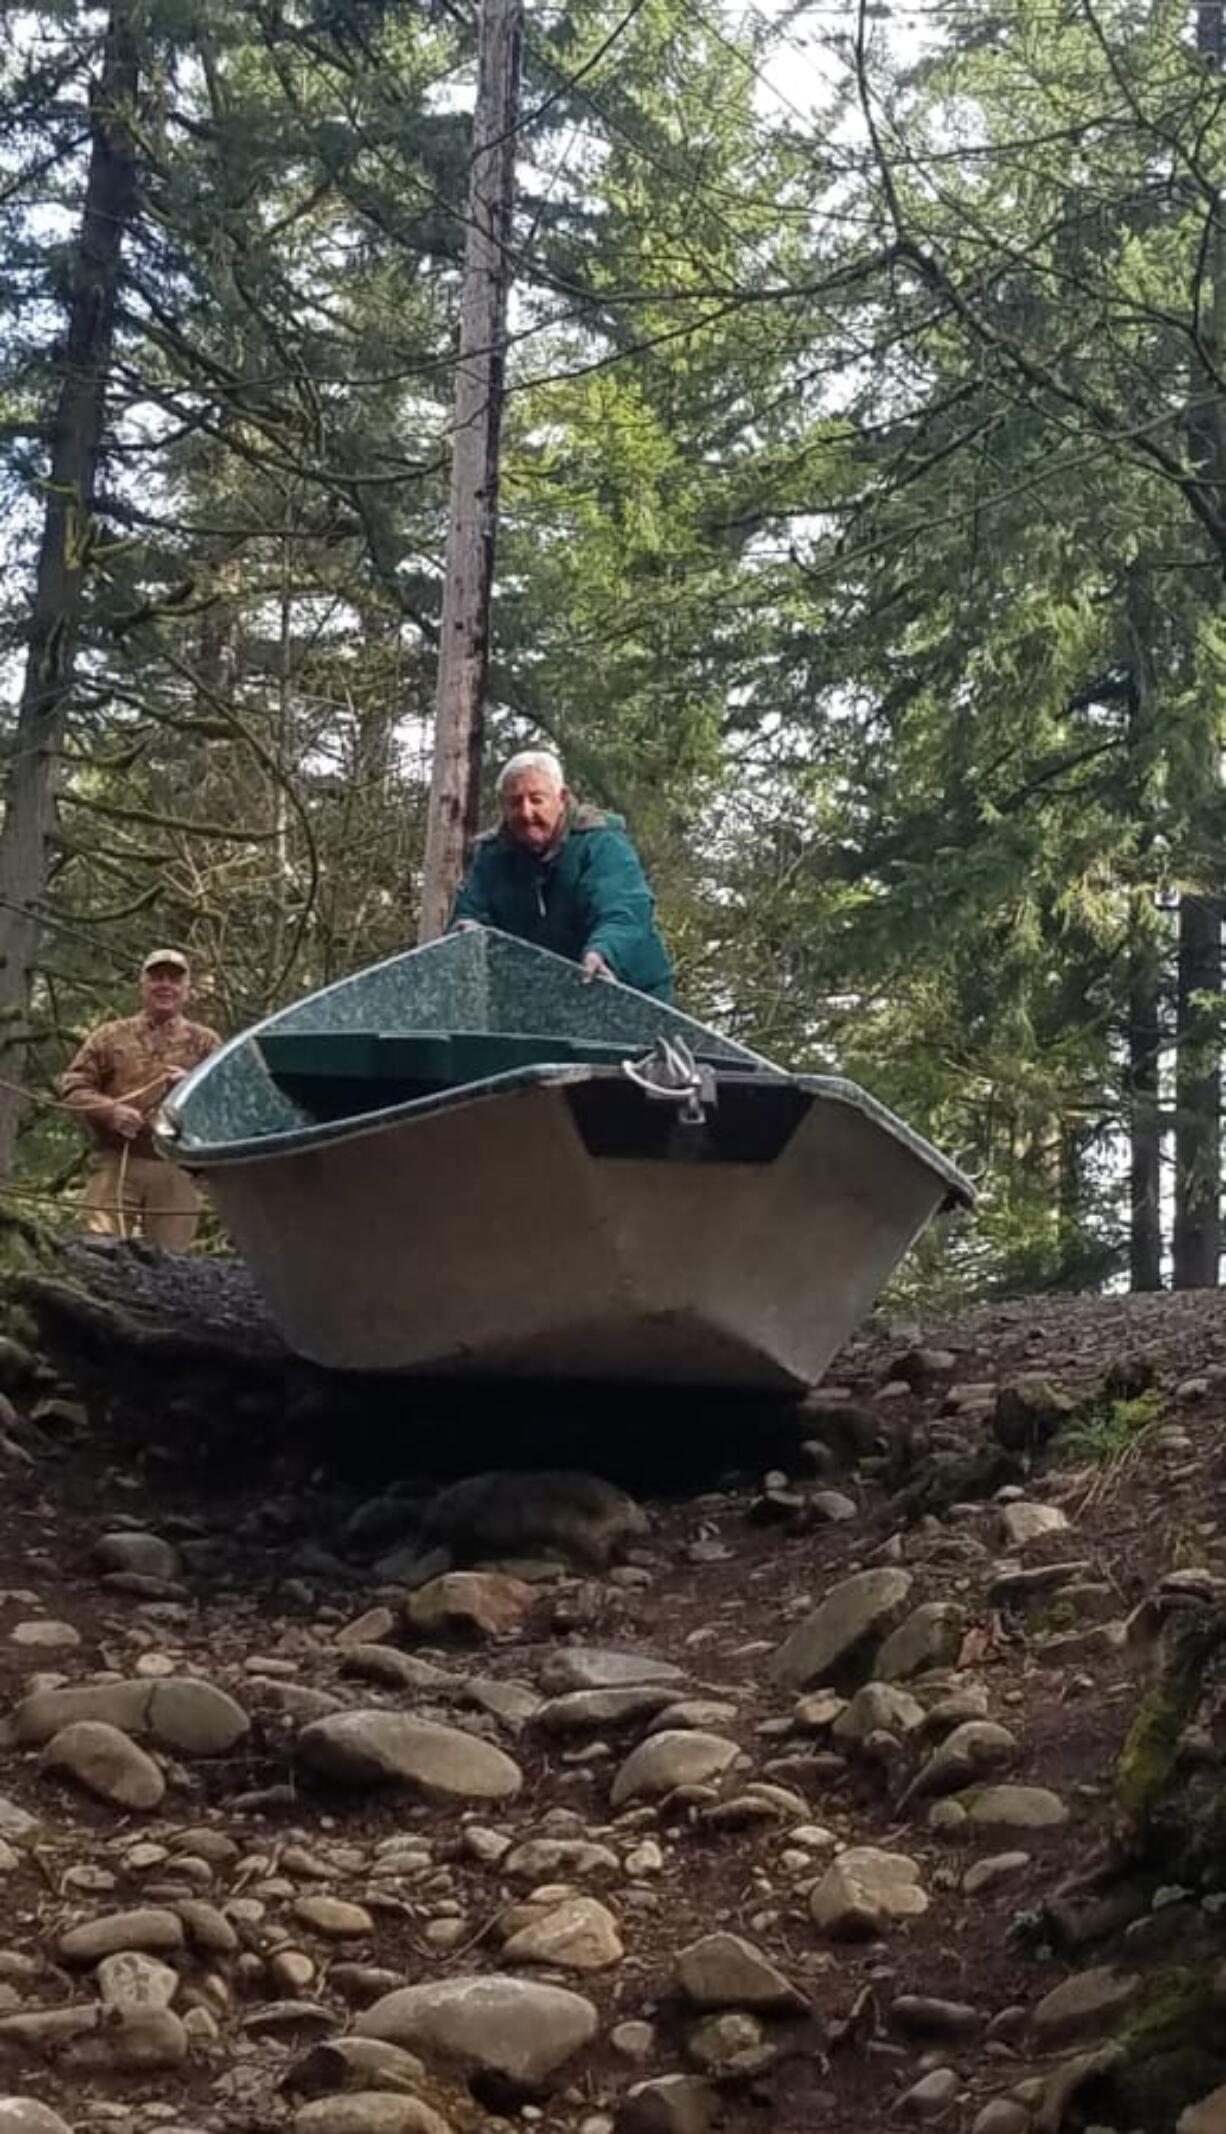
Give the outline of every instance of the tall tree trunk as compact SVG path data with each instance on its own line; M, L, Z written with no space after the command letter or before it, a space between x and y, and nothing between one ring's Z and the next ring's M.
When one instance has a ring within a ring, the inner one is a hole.
M503 398L523 0L481 0L479 62L455 394L450 517L445 563L434 755L418 938L425 943L443 933L477 823L499 480L499 449Z
M1158 968L1152 949L1144 942L1134 948L1130 971L1128 1017L1127 1115L1130 1140L1130 1216L1129 1249L1130 1286L1133 1291L1151 1291L1161 1288L1161 1267L1159 1061L1161 1041Z
M1173 1279L1175 1288L1218 1286L1220 1250L1220 1041L1215 1014L1197 1008L1193 995L1219 996L1222 982L1221 908L1214 822L1221 781L1220 736L1212 719L1203 741L1202 877L1209 894L1183 894L1179 913L1176 1115L1176 1194ZM1188 438L1190 458L1218 508L1226 491L1226 413L1216 379L1226 332L1226 256L1218 196L1218 219L1205 253L1200 329L1205 352L1195 351L1191 365ZM1208 68L1220 73L1226 53L1222 0L1197 0L1193 13L1197 50Z
M105 411L123 241L135 202L136 162L129 116L138 93L139 53L132 0L112 0L100 74L91 88L89 164L81 224L73 255L65 348L50 436L50 463L23 687L8 774L0 856L0 1066L5 1082L20 1081L25 1065L30 987L42 933L57 780L57 761L68 723L84 588L94 531L91 513ZM21 1099L10 1088L0 1086L0 1178L12 1167Z
M1219 1120L1221 1095L1220 1044L1216 1013L1198 1002L1197 996L1207 996L1211 1002L1220 994L1222 981L1221 905L1217 899L1183 894L1179 909L1176 1094L1176 1188L1173 1251L1173 1285L1177 1289L1217 1286L1220 1247Z

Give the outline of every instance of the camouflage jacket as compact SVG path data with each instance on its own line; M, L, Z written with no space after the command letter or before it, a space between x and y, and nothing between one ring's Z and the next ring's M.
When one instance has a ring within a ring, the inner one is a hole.
M128 1144L108 1123L114 1104L129 1103L150 1122L171 1086L165 1070L176 1067L189 1071L216 1050L222 1040L214 1030L181 1017L158 1024L142 1013L101 1025L86 1038L62 1078L60 1088L65 1102L82 1116L83 1123L101 1149L119 1149L127 1145L135 1158L155 1155L150 1123Z

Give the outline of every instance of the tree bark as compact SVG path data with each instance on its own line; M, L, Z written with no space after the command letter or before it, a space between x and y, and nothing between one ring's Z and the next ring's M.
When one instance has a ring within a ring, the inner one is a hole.
M1197 995L1216 1000L1222 984L1221 904L1216 898L1183 894L1179 910L1176 1095L1175 1206L1173 1249L1173 1287L1180 1289L1217 1286L1220 1248L1219 1179L1220 1106L1221 1097L1220 1044L1216 1013L1199 1003Z
M1161 1262L1160 1163L1161 1150L1159 1064L1161 1040L1158 969L1152 951L1144 943L1134 949L1130 971L1128 1017L1127 1115L1130 1140L1130 1216L1129 1249L1130 1286L1133 1291L1155 1291L1162 1287Z
M434 756L418 940L427 942L444 932L477 821L497 513L500 439L522 23L522 0L483 0L455 399L450 518L445 563Z
M139 50L131 0L113 0L99 74L90 91L90 155L81 224L73 252L65 345L50 432L50 458L23 687L8 771L0 852L0 1067L5 1083L19 1082L24 1072L31 981L41 941L56 800L57 768L71 707L83 595L95 533L91 509L103 430L124 235L136 200L136 156L129 118L139 87ZM21 1099L10 1088L0 1087L0 1178L12 1167Z

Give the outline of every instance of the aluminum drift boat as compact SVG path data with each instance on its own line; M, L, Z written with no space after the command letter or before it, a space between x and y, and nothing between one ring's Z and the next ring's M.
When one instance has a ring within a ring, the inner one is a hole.
M231 1041L175 1089L156 1125L161 1151L204 1179L288 1344L312 1361L340 1368L627 1380L786 1390L814 1383L915 1237L939 1208L974 1198L956 1168L851 1082L823 1076L794 1076L669 1007L613 982L582 983L576 965L489 929L454 934L328 987Z

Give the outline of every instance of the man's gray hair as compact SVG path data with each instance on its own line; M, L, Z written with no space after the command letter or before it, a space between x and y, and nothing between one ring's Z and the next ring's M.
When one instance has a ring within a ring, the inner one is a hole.
M528 749L515 753L502 768L497 781L497 791L500 796L505 792L512 779L526 772L534 772L544 775L559 788L565 787L565 776L560 758L553 751L541 749Z

